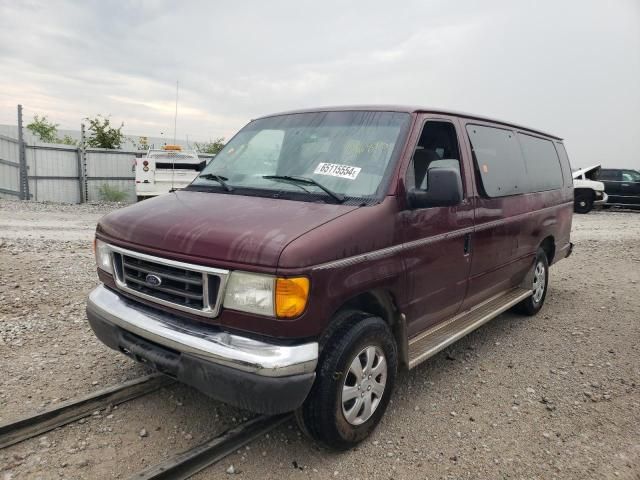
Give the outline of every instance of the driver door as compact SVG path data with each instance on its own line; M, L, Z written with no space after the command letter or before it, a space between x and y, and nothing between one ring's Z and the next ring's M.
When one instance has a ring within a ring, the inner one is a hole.
M461 154L458 123L456 118L431 115L422 115L422 129L404 178L406 191L412 188L426 189L429 170L435 167L446 167L460 169L463 185L463 199L457 206L418 208L405 210L403 219L405 264L407 269L407 284L410 301L406 311L409 338L455 315L463 302L466 293L471 262L471 238L474 221L473 205L469 198L471 190L467 184L470 173L465 167Z

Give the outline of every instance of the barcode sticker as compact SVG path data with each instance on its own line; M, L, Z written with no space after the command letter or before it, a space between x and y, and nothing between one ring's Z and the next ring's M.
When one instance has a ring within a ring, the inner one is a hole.
M362 168L345 165L328 163L319 163L314 172L316 174L338 177L347 179L351 180L355 180L360 172Z

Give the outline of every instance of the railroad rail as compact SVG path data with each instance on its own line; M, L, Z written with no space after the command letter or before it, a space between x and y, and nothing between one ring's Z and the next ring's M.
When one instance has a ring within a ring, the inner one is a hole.
M109 387L79 398L60 403L54 407L38 413L5 423L0 425L0 449L10 446L87 416L94 411L104 409L111 405L116 405L152 392L174 382L171 378L161 374L152 374Z
M169 377L156 373L125 382L76 399L67 401L47 410L9 422L0 425L0 450L90 415L95 411L104 409L111 405L117 405L155 391L175 382ZM178 453L159 463L151 466L132 476L130 480L176 480L185 479L219 461L260 436L265 434L291 418L292 413L273 416L259 415L240 424L209 440L183 452Z
M131 477L130 480L181 480L186 479L200 471L219 461L260 436L265 434L292 417L292 413L274 416L257 416L231 429L216 437L201 444L169 458L165 461L149 467Z

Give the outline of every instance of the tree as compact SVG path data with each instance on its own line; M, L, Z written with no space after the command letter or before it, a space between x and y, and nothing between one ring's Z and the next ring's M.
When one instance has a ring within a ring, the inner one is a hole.
M200 153L216 154L220 152L225 145L225 141L224 137L219 137L212 141L201 143L195 143L196 148Z
M39 137L40 141L47 143L56 143L57 137L57 127L60 125L52 123L48 121L47 116L42 116L41 118L37 115L35 115L33 121L25 127L35 135Z
M58 138L57 139L56 143L59 143L67 145L73 145L73 146L77 145L77 141L71 137L67 134L65 134L62 139Z
M125 139L125 135L122 133L123 123L117 129L111 126L109 117L103 117L102 115L98 115L92 119L88 118L86 119L89 123L88 131L91 132L89 137L86 142L89 147L97 148L116 149L120 148Z
M71 145L75 145L78 143L73 138L65 134L63 138L58 137L58 133L57 129L59 125L48 121L47 116L40 117L35 114L33 121L25 127L45 143L49 143Z

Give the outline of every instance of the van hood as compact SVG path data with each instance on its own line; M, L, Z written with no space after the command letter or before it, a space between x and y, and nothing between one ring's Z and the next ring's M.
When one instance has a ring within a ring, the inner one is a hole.
M129 248L137 247L148 252L166 252L173 258L212 266L242 264L276 268L283 248L300 236L319 226L358 208L354 206L296 201L281 199L245 196L232 194L186 191L178 191L150 199L110 213L100 220L97 227L97 234L105 240Z

